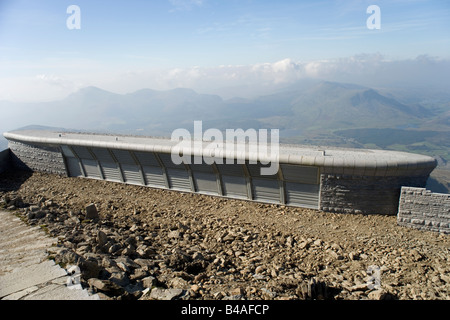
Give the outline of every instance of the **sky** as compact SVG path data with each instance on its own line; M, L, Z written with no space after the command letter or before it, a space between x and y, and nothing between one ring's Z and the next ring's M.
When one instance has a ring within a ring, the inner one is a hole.
M144 88L163 90L179 87L190 87L202 93L229 92L223 88L250 86L260 82L266 85L286 83L305 78L318 78L375 85L396 83L450 86L450 2L446 0L391 0L387 1L363 0L310 1L224 0L116 0L112 1L96 0L0 0L0 100L19 101L43 101L60 99L83 87L95 86L118 93L128 93ZM379 25L379 29L369 28L367 22L372 16ZM379 6L379 17L366 10L372 5ZM67 8L75 4L79 9L79 16Z

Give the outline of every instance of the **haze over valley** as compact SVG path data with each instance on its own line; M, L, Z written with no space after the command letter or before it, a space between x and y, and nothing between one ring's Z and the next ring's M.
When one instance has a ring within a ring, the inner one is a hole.
M316 145L392 149L432 155L440 165L434 173L434 191L448 191L450 178L450 48L449 44L450 8L446 1L377 1L376 6L370 1L234 1L186 0L110 2L79 0L75 3L57 4L52 1L1 1L0 6L0 132L26 127L169 137L174 129L184 128L192 132L194 121L203 120L203 129L280 129L281 142ZM7 147L5 139L0 137L0 150Z
M431 155L437 158L439 163L438 181L434 182L436 188L443 192L448 190L446 171L450 160L450 125L449 121L450 103L450 94L445 92L435 93L433 101L429 99L430 93L424 89L422 95L412 90L417 97L412 102L406 89L401 92L385 89L375 89L359 85L326 81L297 81L273 93L252 98L223 98L218 95L199 93L191 89L179 88L165 91L145 89L126 94L118 94L95 87L85 87L61 100L47 102L25 103L1 101L0 106L3 110L10 110L3 116L9 130L25 127L32 128L46 128L50 127L68 130L171 137L172 130L183 127L193 133L194 121L203 120L203 131L209 128L228 129L279 129L281 142L343 147L391 149ZM34 115L30 121L30 111Z

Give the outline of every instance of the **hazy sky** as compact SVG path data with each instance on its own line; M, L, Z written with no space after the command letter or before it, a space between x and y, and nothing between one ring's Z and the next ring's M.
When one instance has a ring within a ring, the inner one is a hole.
M450 1L402 0L377 1L351 0L330 1L198 0L119 0L98 1L94 0L0 0L0 100L29 101L60 98L82 87L92 85L120 93L131 92L142 88L165 89L182 86L208 92L221 87L250 84L259 81L270 83L288 82L305 77L321 77L346 81L397 79L420 82L431 78L437 83L450 82L448 77L450 54ZM370 4L380 7L380 29L368 29L366 22L372 14L366 12ZM69 20L79 24L80 29L69 29L66 22L73 15L66 10L71 4L80 7L80 20Z

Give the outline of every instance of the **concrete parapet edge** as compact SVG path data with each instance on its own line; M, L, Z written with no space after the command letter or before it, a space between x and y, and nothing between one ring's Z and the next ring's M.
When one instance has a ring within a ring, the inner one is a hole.
M437 163L435 159L428 156L394 151L374 150L366 150L367 156L358 154L359 149L349 150L333 156L333 151L319 155L301 155L289 153L289 148L286 152L281 148L278 158L279 163L283 163L308 166L315 166L325 168L324 172L338 174L362 174L369 176L427 175L436 167ZM21 142L54 146L66 145L75 146L82 146L126 150L148 152L172 153L172 151L178 151L176 142L168 139L152 139L158 143L149 145L143 136L140 143L133 142L119 141L113 135L109 137L111 141L95 140L96 134L91 136L94 140L74 138L55 133L51 136L36 136L31 133L17 131L4 133L5 138ZM198 148L194 142L194 148L183 148L183 155L214 157L218 156L265 162L274 161L273 155L257 154L250 152L237 152L228 150L224 153L222 149ZM96 135L100 137L104 138L108 136Z

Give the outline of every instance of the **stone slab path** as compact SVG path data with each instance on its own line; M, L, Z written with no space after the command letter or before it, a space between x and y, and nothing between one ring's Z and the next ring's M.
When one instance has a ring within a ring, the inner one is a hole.
M84 289L82 289L78 286L67 287L67 281L70 277L66 270L55 264L54 260L49 260L49 250L57 243L57 239L51 238L39 227L31 227L24 223L11 212L4 211L0 211L0 299L5 300L99 300L99 295L91 295Z

